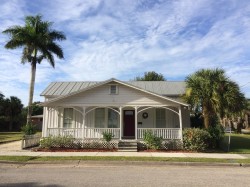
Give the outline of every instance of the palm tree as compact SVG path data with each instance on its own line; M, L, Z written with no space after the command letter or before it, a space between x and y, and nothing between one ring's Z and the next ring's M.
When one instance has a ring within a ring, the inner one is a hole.
M61 32L52 29L51 27L53 23L46 21L42 21L42 15L37 15L35 16L27 16L25 19L25 26L14 26L7 29L3 31L4 34L8 34L10 36L10 40L6 43L5 48L10 49L15 49L23 46L23 50L21 62L23 64L27 62L31 64L31 76L29 92L29 98L27 120L27 124L31 122L32 105L33 99L34 89L36 70L36 66L41 63L43 59L47 60L54 69L55 61L53 55L56 55L59 59L63 59L63 53L62 48L54 41L61 41L66 39L65 35Z
M192 108L201 108L204 120L204 125L206 129L211 125L213 117L218 117L222 119L227 115L234 114L240 112L244 109L245 105L245 99L244 94L240 92L239 86L234 82L230 80L225 74L224 70L220 69L202 69L189 76L186 78L187 86L186 93L184 97L186 101L190 104Z

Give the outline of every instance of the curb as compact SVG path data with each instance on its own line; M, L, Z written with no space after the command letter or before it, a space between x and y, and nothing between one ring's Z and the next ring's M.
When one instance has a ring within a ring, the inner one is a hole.
M151 167L158 166L156 167L176 166L201 166L222 167L250 167L250 164L246 163L226 163L206 162L174 162L154 161L146 161L148 162L142 161L96 161L88 160L90 161L72 160L67 160L63 161L28 161L24 162L8 161L0 161L1 164L23 165L52 165L50 166L57 165L62 165L67 166L71 165L75 167L85 166L89 165L112 166L146 166Z

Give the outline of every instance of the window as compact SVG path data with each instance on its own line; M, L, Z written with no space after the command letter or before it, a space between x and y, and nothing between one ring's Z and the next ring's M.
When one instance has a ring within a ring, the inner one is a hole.
M108 109L108 128L118 128L119 124L119 118L118 113L111 109Z
M165 109L156 109L156 128L166 128L166 120Z
M105 109L103 108L99 108L95 109L95 127L100 128L104 128L105 126Z
M73 126L73 108L64 108L63 121L63 127L66 128L72 128Z
M110 85L110 94L118 94L118 86L116 85Z

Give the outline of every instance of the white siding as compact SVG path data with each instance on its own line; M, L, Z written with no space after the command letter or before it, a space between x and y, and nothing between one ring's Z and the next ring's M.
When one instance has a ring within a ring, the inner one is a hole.
M58 126L58 114L56 109L52 108L48 108L46 109L47 113L47 121L46 119L48 127L49 128L57 128Z
M138 125L138 128L155 128L155 109L149 109L145 110L139 113L138 116L138 122L141 122L142 124L143 125ZM144 119L142 116L144 112L147 112L148 114L148 118Z
M83 119L82 114L83 113L78 112L80 111L74 110L74 123L75 121L74 125L76 125L73 127L78 128L82 128ZM82 112L80 109L79 110Z
M142 122L142 125L138 125L138 128L156 128L156 120L155 118L156 114L156 109L154 108L150 108L152 109L145 110L138 114L138 122ZM180 127L179 122L179 118L178 114L177 114L172 111L165 109L166 121L166 128L178 128ZM145 112L149 113L148 114L148 118L146 119L143 118L142 115ZM172 108L170 109L175 109L173 108ZM176 108L175 111L177 111Z
M62 128L63 126L63 117L64 109L63 108L59 108L58 111L58 127Z
M95 121L94 118L95 120L94 115L94 110L90 112L86 115L85 120L85 127L90 128L94 128L95 126L94 125Z

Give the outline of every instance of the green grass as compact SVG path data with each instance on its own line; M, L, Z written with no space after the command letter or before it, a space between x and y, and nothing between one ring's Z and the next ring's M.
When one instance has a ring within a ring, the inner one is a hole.
M150 157L123 157L121 156L117 157L105 156L101 157L97 156L85 156L79 157L81 156L71 157L42 157L22 156L0 156L0 161L5 161L20 162L22 163L31 161L34 162L41 162L58 161L77 161L75 160L82 161L136 161L141 162L139 161L156 162L192 162L213 163L241 163L250 164L250 159L224 159L204 158L178 158L172 157L174 158Z
M243 153L250 154L250 135L244 134L231 134L230 146L229 153ZM226 133L224 139L222 143L222 148L225 150L229 149L228 148L228 143L229 135L230 134Z
M0 132L0 143L3 143L13 141L21 140L23 136L23 133L21 132Z

